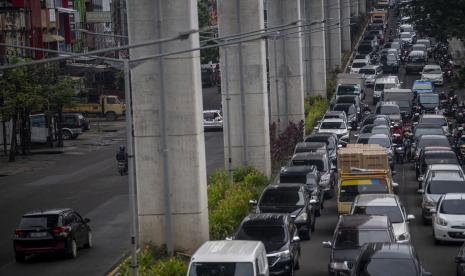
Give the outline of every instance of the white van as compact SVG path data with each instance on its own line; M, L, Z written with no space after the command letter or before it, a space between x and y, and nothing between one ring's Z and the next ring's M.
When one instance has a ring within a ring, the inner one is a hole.
M262 242L257 241L225 240L223 241L206 241L195 253L191 259L187 275L189 276L212 275L224 275L217 273L221 271L235 271L235 275L269 276L269 268L265 248Z
M384 77L376 79L374 87L373 96L373 104L376 104L383 96L383 91L386 89L396 88L400 88L400 84L398 76L386 76L388 77Z

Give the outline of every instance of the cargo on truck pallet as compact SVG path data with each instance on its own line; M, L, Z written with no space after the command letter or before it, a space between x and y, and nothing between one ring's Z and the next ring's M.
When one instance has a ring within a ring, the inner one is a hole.
M352 168L368 169L381 170L389 170L389 166L388 157L385 149L378 145L374 144L348 144L346 148L342 148L338 149L337 156L337 168L340 173L348 173L352 171Z

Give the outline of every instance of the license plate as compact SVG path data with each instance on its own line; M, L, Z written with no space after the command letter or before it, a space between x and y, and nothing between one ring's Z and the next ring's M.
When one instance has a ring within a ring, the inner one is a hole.
M30 235L30 237L44 237L48 234L45 232L31 232Z

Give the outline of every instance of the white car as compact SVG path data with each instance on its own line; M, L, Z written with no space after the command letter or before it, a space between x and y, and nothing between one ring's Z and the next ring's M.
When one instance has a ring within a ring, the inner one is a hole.
M401 32L400 34L400 38L402 42L407 43L410 45L414 44L413 43L413 34L410 32Z
M203 112L203 116L204 130L222 130L223 128L223 118L221 114L221 110L206 110L204 111Z
M318 127L314 127L318 134L319 133L332 133L336 134L338 138L344 137L344 136L348 135L351 128L350 126L347 126L346 122L342 119L338 118L334 118L332 119L326 119L322 120Z
M421 73L421 79L426 80L433 82L433 84L438 85L443 85L444 81L443 80L443 73L441 67L438 65L425 65Z
M465 193L448 193L441 197L438 203L437 208L434 212L432 217L434 241L439 244L442 241L451 241L455 242L460 241L465 241Z
M370 64L369 63L367 60L363 59L355 59L352 64L350 70L350 74L358 74L361 68L366 66Z
M368 65L363 67L359 70L359 74L361 74L365 79L365 86L374 86L376 78L377 78L382 75L383 72L381 66L377 65Z
M376 215L384 215L388 216L393 226L395 236L398 243L408 243L410 240L410 235L408 222L416 217L407 213L398 196L393 194L360 194L355 199L352 205L350 212L351 215L357 214Z

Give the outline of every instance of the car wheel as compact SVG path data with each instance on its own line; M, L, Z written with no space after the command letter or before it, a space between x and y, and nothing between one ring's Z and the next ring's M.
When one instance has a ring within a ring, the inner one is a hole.
M87 240L85 244L84 243L84 248L92 248L93 246L92 236L92 232L90 231L89 231L87 236Z
M20 252L15 252L15 258L16 262L24 262L25 260L25 254Z
M68 257L72 259L76 258L77 256L77 244L75 240L76 239L72 239L72 241L70 243L70 247L68 253Z
M71 140L73 136L72 137L72 133L68 130L64 130L62 134L64 140Z

